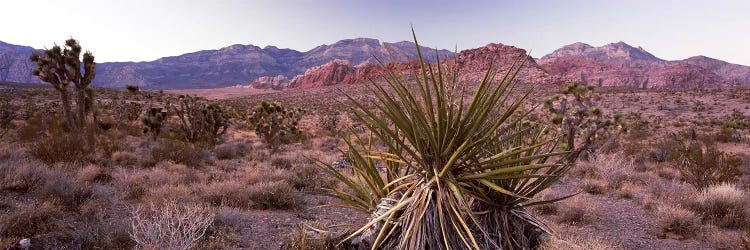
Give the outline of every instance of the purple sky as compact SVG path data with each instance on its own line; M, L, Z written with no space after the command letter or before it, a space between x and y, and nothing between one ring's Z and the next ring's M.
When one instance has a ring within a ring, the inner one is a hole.
M671 60L703 55L750 66L750 1L635 0L631 1L425 1L289 0L248 1L236 0L132 0L127 1L41 0L4 0L2 6L0 41L40 48L62 41L71 36L81 41L84 48L94 51L98 61L141 61L206 49L216 49L233 44L271 45L305 51L321 44L329 44L345 38L370 37L389 42L410 40L410 24L414 25L420 40L424 45L453 50L456 45L459 50L478 47L491 42L498 42L532 50L533 57L539 57L565 45L580 41L596 46L619 41L642 47L658 57Z

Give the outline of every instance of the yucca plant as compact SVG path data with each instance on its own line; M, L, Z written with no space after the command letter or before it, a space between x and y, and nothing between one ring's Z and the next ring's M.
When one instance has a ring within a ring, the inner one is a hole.
M329 193L343 202L337 205L371 213L371 220L351 234L347 240L352 240L354 244L375 249L530 249L536 244L538 234L551 232L544 223L526 212L526 207L555 201L535 201L534 196L547 188L569 168L573 153L560 150L558 137L539 125L530 123L526 118L529 111L521 111L520 107L531 90L515 95L513 90L514 78L522 66L525 58L520 59L496 82L492 68L488 69L472 97L459 85L457 67L449 69L438 60L435 65L425 64L415 35L420 66L411 79L389 68L384 85L372 84L368 86L377 100L369 106L349 97L354 104L354 113L373 134L369 138L353 137L345 138L348 145L347 154L352 165L351 173L326 165L322 168L342 182L349 189L331 188Z

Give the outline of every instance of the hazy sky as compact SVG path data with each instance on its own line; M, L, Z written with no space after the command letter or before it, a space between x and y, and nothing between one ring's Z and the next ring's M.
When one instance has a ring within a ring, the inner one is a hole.
M682 59L695 55L703 55L750 66L750 1L690 0L582 1L541 1L410 1L380 0L374 1L340 0L272 0L266 1L214 0L124 0L117 1L97 0L2 0L0 12L0 41L39 48L62 42L70 36L81 41L82 47L93 51L99 62L150 60L205 49L216 49L234 44L272 45L304 51L346 38L369 37L391 42L411 39L409 27L412 23L422 44L429 46L453 50L479 47L491 42L498 42L532 50L533 57L542 56L564 45L580 41L596 46L619 41L642 47L662 59Z

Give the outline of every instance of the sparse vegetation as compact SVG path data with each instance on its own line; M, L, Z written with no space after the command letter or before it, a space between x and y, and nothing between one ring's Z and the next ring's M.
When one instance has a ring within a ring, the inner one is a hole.
M270 103L266 102L262 102L254 107L248 121L251 125L258 136L263 139L269 149L276 151L282 143L289 141L301 133L298 127L301 116L306 112L302 109L290 110L287 109L279 103L274 102Z

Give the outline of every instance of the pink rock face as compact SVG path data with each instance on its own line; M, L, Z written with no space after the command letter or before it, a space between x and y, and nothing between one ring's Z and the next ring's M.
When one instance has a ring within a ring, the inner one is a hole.
M277 75L279 76L273 77L268 76L260 77L251 83L250 82L250 86L257 89L269 89L280 90L287 87L289 85L290 81L288 78L282 75Z
M482 47L460 52L455 61L449 59L446 63L449 67L456 64L463 75L460 80L467 81L479 81L484 75L491 65L495 71L495 79L498 80L509 71L514 63L523 61L523 66L519 72L516 80L523 83L551 83L553 80L545 70L537 64L535 60L527 54L525 50L511 46L500 44L491 44Z
M355 82L354 76L356 75L356 69L350 65L348 61L339 60L335 60L320 66L311 68L306 71L303 75L299 75L292 79L291 83L289 85L290 88L301 88L301 89L325 86L341 84L350 84Z
M571 44L543 57L538 62L550 75L562 82L578 81L601 87L660 88L693 88L723 86L750 85L750 67L732 64L722 61L705 57L692 57L685 60L673 61L668 61L657 58L640 47L634 48L622 42L609 44L601 47L594 47L580 43Z

